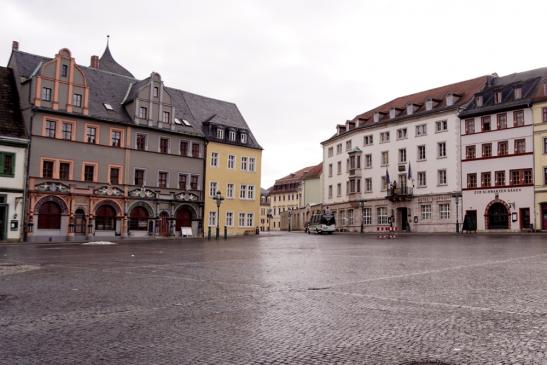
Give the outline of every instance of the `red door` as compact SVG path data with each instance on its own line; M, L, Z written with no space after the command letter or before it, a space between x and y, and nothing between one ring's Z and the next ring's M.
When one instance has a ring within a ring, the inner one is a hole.
M192 217L191 213L188 208L184 207L182 207L176 211L176 230L179 232L181 227L191 227L192 219Z
M164 212L163 211L160 215L160 221L159 234L162 236L168 236L169 234L169 226L168 213Z

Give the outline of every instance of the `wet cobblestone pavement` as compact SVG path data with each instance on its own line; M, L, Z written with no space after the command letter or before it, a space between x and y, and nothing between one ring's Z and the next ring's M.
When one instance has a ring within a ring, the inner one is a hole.
M345 235L313 236L297 233L284 233L209 242L205 240L125 242L112 246L52 245L0 245L0 364L420 364L547 364L547 235L456 236L442 235L404 236L394 240L379 240L372 236Z

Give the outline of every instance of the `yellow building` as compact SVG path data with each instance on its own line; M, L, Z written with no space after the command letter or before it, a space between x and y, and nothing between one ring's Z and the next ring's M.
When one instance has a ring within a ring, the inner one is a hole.
M534 137L535 187L535 222L534 226L536 229L547 230L547 82L540 89L540 95L538 95L538 101L533 105Z
M233 122L229 125L216 123L207 123L205 132L210 141L206 148L204 221L205 225L204 230L206 235L211 226L211 235L215 237L217 222L220 228L220 236L223 235L225 226L229 236L248 234L254 234L259 226L260 213L261 179L261 158L262 150L243 121L236 129ZM223 199L219 209L215 198L219 191Z

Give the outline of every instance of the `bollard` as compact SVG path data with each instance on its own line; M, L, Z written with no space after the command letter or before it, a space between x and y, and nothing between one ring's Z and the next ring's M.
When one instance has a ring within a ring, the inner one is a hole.
M259 235L260 232L259 227L256 227L256 235Z
M224 240L227 240L227 226L224 226Z
M208 233L207 238L209 241L211 238L211 228L209 225L208 229Z
M218 226L216 228L216 234L215 239L218 240L219 240L219 238L220 230Z

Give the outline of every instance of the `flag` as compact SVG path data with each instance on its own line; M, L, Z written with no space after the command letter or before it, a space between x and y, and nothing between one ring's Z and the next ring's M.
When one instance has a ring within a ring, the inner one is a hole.
M411 166L409 161L408 172L407 179L410 180L412 179Z
M386 184L389 184L390 183L390 179L388 170L386 167L386 174L385 176L386 180Z

